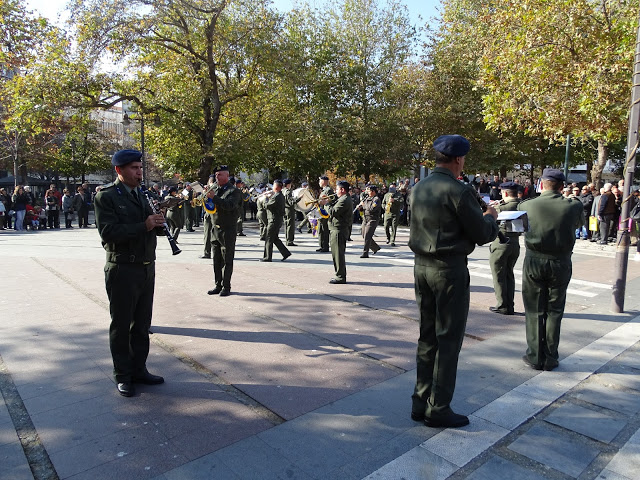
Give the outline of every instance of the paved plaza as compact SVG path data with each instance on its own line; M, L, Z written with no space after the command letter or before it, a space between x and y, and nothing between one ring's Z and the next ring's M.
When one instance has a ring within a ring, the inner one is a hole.
M579 241L574 251L573 271L560 343L561 367L549 373L528 369L521 360L525 347L524 316L504 317L488 311L495 301L486 247L478 247L470 257L471 305L452 409L470 417L470 425L460 429L432 429L410 419L418 322L413 286L413 256L407 246L408 228L400 229L395 248L385 245L382 227L376 236L383 249L368 259L359 259L363 247L358 225L347 248L347 285L329 285L334 271L330 254L316 252L317 240L308 234L297 235L292 257L285 262L261 263L262 249L255 223L247 222L237 245L231 297L207 296L214 283L211 261L198 258L202 253L202 228L180 234L181 254L173 257L166 239L158 238L156 284L149 370L166 378L162 386L139 386L133 399L119 396L114 385L108 342L109 307L104 286L104 254L96 228L37 232L0 231L0 479L197 479L493 479L640 479L640 262L629 261L624 315L610 314L615 248ZM524 249L515 269L519 290ZM518 289L515 310L524 311Z

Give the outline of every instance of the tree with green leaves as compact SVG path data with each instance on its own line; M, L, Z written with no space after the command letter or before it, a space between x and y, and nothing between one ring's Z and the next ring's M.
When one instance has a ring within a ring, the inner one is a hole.
M185 0L75 0L72 10L72 19L77 27L77 39L81 55L67 64L63 77L69 79L81 64L81 81L71 86L78 101L87 106L108 107L124 100L133 103L142 115L159 117L159 125L149 124L149 148L165 169L182 173L196 172L200 181L205 181L211 171L214 161L232 159L229 150L236 140L246 135L245 128L255 120L255 112L247 111L244 104L261 90L271 74L272 58L276 55L281 17L270 8L268 0L205 0L195 3ZM98 61L106 50L120 68L120 72L100 73Z
M621 141L626 132L635 39L638 17L638 4L629 0L611 1L579 0L523 0L517 3L507 0L495 0L476 9L475 28L468 31L482 51L481 70L478 83L483 88L484 118L489 128L506 132L513 131L546 138L552 142L562 142L569 133L577 141L597 141L598 159L592 171L592 181L598 183L606 163L609 144Z

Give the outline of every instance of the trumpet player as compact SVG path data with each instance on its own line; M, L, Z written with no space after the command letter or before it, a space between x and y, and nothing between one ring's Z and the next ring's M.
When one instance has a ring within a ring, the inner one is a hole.
M142 153L136 150L121 150L114 154L111 161L119 178L113 183L102 188L95 198L96 224L106 253L105 284L110 306L111 323L109 329L109 341L113 364L113 371L118 393L126 398L135 395L134 383L153 385L164 383L163 377L149 373L146 366L149 349L149 329L151 325L155 278L155 253L157 242L156 236L164 235L164 219L162 214L154 214L148 202L141 197L139 187L142 182Z
M374 255L381 249L373 238L380 216L381 210L381 205L378 196L378 188L374 185L369 185L366 190L367 197L361 201L356 210L363 211L364 217L362 227L362 235L364 239L364 244L363 253L359 258L369 258L369 248Z
M384 224L387 241L386 243L394 247L396 246L395 241L400 213L404 205L404 198L401 193L397 192L395 183L390 183L389 190L385 195L382 202L382 207L384 210Z
M211 243L213 258L213 264L215 287L207 292L210 295L228 296L231 291L231 280L237 235L237 224L238 212L242 202L242 192L229 183L229 171L227 166L219 166L215 173L216 182L206 195L213 200L215 207L215 212L211 214Z
M318 221L318 228L319 248L315 251L320 252L330 252L329 245L329 218L320 218ZM334 192L329 185L329 180L327 176L321 176L319 179L319 185L321 190L320 195L320 199L326 198L321 205L328 203L328 198L335 196Z
M195 206L193 202L195 192L194 192L190 182L186 182L185 185L186 194L185 196L184 191L181 193L184 199L186 200L184 204L184 209L185 223L186 231L191 232L196 231L193 229L195 213Z
M170 232L177 244L178 242L178 237L181 230L184 226L184 218L185 220L183 205L189 202L182 201L167 209L167 223L170 229ZM173 197L179 197L176 187L170 187L168 196Z
M345 258L346 246L349 229L352 223L353 207L353 203L350 196L348 195L349 183L345 181L338 181L336 185L336 192L337 200L327 206L330 200L326 197L319 199L320 205L327 205L326 209L329 215L330 243L335 272L335 277L328 282L332 284L346 284L346 262Z

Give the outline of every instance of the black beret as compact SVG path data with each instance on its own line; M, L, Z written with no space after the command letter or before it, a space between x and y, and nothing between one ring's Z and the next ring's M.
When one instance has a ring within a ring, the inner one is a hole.
M328 176L321 176L320 175L319 180L324 180L328 181L329 180Z
M543 171L542 177L540 177L544 180L551 180L559 182L563 182L565 181L565 177L562 171L558 169L549 168L545 168Z
M517 183L512 181L508 181L501 184L499 185L500 189L507 190L517 191L520 187Z
M168 191L169 194L176 192L177 192L177 188L174 186L173 186L169 188Z
M241 178L237 178L236 180L236 184L239 183L244 183L244 182Z
M466 155L470 149L470 144L468 140L460 135L442 135L435 140L432 147L438 152L450 157L461 157Z
M287 178L283 180L282 181L283 185L288 185L292 183L291 180L292 179Z
M273 181L273 185L280 184L278 185L283 185L283 181L279 179L277 179Z
M378 192L378 187L375 185L369 185L365 188Z
M214 172L225 171L229 171L229 169L227 165L221 165L217 167Z
M113 166L123 166L132 162L137 162L142 161L142 154L139 150L126 149L116 152L112 157L111 162Z
M342 180L337 182L336 185L338 187L344 188L348 190L350 188L350 184L346 181Z

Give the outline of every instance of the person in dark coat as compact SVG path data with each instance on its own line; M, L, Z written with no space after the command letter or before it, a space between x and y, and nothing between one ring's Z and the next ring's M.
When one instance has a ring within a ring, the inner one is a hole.
M416 355L417 375L412 401L411 418L433 428L461 427L470 423L466 416L453 412L450 405L453 397L456 381L458 358L464 336L470 300L470 283L466 258L476 247L494 240L498 233L497 212L489 205L484 215L474 189L457 180L464 168L466 155L470 149L469 140L459 135L445 135L437 138L434 143L436 167L429 176L413 187L411 197L412 213L409 246L415 255L414 275L415 279L415 292L420 318L418 346Z
M267 218L267 224L263 258L259 261L266 262L272 262L273 246L275 245L282 256L282 262L292 255L279 237L279 231L283 224L286 206L286 201L282 192L283 184L282 180L275 180L273 184L273 193L268 200L266 204Z

